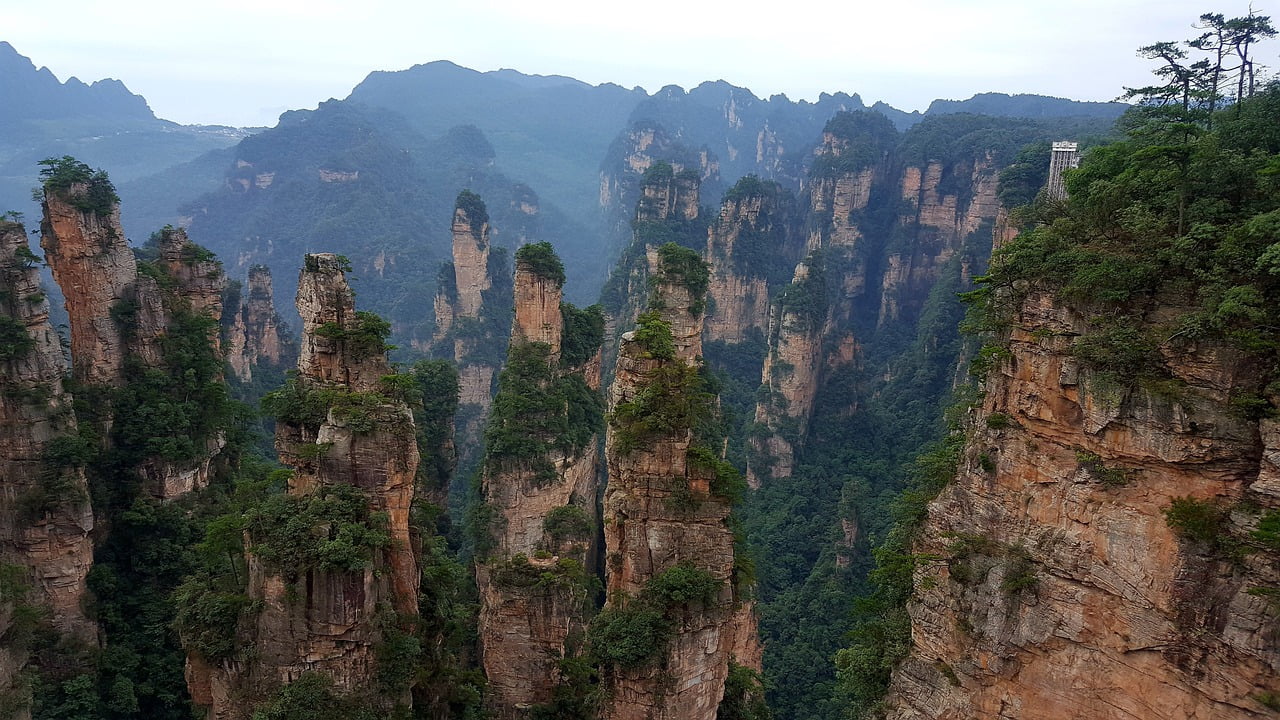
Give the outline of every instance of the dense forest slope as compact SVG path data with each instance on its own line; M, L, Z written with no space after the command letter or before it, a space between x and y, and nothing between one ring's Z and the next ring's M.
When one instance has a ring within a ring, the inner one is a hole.
M1276 708L1276 439L1277 89L1221 107L1152 103L1128 113L1111 136L1115 107L986 95L916 117L865 108L857 96L762 100L724 83L644 92L438 64L371 76L350 99L283 116L279 126L146 182L217 182L182 208L188 231L166 226L132 249L107 175L68 157L43 164L42 248L69 311L69 377L19 218L0 222L1 440L11 445L11 490L0 496L0 700L20 718L187 718L196 707L216 718L657 718L1026 717L1088 712L1101 717L1260 717ZM1079 140L1085 163L1067 175L1067 199L1045 197L1051 141ZM612 252L619 258L594 307L571 305L573 273L589 274ZM494 104L564 103L505 126L494 116L458 123ZM295 341L272 306L292 299L303 323ZM572 118L588 143L558 156ZM617 102L608 117L578 118L603 97Z

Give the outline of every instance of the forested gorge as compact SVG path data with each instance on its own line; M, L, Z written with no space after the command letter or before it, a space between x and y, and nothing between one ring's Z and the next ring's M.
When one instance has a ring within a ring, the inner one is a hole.
M1202 36L1140 49L1157 64L1155 85L1128 91L1135 104L1116 122L1100 108L1034 118L956 113L908 118L838 95L815 105L756 100L723 83L640 99L609 147L603 125L586 134L601 154L597 250L617 255L594 305L575 305L583 201L561 211L506 174L486 130L388 109L400 78L374 76L361 93L368 105L333 100L238 144L222 188L187 202L188 229L168 225L131 247L109 175L67 155L40 163L39 256L20 212L0 216L0 716L40 720L374 718L721 720L956 717L1265 717L1279 711L1280 533L1280 87L1262 81L1249 47L1276 33L1265 16L1202 16ZM1069 138L1083 151L1059 198L1046 193L1052 143ZM553 158L565 130L538 116L516 135ZM67 308L66 332L56 330L40 272L45 265ZM446 71L424 66L407 72L416 83ZM582 156L563 160L582 186ZM554 171L515 162L540 182Z

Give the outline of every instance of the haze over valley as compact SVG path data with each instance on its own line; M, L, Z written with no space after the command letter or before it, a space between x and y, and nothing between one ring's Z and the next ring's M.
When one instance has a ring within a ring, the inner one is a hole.
M69 7L59 44L46 17L28 8L0 11L0 161L0 717L22 720L383 720L797 720L1086 717L1121 720L1273 717L1280 708L1280 108L1275 27L1259 7L1222 14L1142 3L1065 9L998 2L972 9L925 1L911 23L886 9L656 5L623 20L598 7L529 9L494 1L425 11L375 2L360 16L340 5L150 9L125 30L96 7ZM81 82L62 68L132 67L148 97L128 77Z

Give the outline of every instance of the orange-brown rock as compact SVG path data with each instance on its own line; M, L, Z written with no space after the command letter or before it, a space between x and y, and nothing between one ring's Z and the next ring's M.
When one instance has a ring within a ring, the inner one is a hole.
M1270 717L1264 701L1280 689L1280 653L1273 608L1250 588L1277 586L1280 569L1257 552L1233 560L1175 532L1164 515L1177 497L1215 503L1227 511L1223 531L1245 538L1262 511L1280 509L1276 420L1250 420L1230 407L1230 398L1257 390L1257 370L1236 353L1221 346L1167 343L1160 352L1173 386L1120 387L1079 362L1070 352L1075 338L1091 329L1088 317L1065 308L1047 293L1032 291L1019 306L1009 341L1010 355L989 376L983 407L972 423L958 476L930 506L915 552L940 559L918 565L912 602L913 648L891 683L889 718L1011 718L1084 717L1112 720Z
M48 190L43 195L42 245L53 277L62 290L69 318L73 374L78 381L98 385L116 386L122 382L122 368L126 353L121 331L110 311L115 304L129 297L137 277L136 260L121 229L118 204L107 214L76 208L77 199L89 193L89 186L76 184L65 190Z
M541 275L525 261L517 259L514 286L514 318L512 328L512 343L523 343L536 342L545 344L550 348L551 358L557 362L559 358L563 321L560 305L562 296L559 280Z
M162 287L152 275L138 273L138 263L121 230L118 202L111 203L109 212L80 209L90 197L92 183L106 183L105 178L93 180L90 185L74 184L65 189L46 188L43 201L42 242L53 275L65 297L71 331L71 364L74 377L85 384L113 387L124 383L125 360L132 360L149 369L164 369L163 342L175 312L192 312L219 320L225 279L220 266L205 250L188 242L184 231L166 228L161 235L156 268L173 282ZM204 454L193 462L178 465L160 458L147 458L138 469L150 493L160 499L172 499L208 484L214 459L225 445L225 438L217 436L206 439ZM121 323L116 312L125 309L129 323ZM216 345L218 339L213 325L208 339ZM108 430L112 420L106 418L102 431Z
M993 230L993 251L1001 248L1016 237L1018 234L1018 228L1009 216L1008 210L1001 206L997 211L995 226Z
M597 495L597 442L594 438L573 451L557 447L554 437L530 437L550 448L542 457L515 460L490 456L482 468L481 497L496 521L491 524L494 546L488 557L478 560L476 570L481 602L479 625L483 664L488 678L486 703L492 715L500 720L528 717L529 707L550 702L560 680L558 660L575 654L570 640L584 631L586 606L590 599L586 566L594 553L595 499ZM546 366L548 384L568 374L578 374L590 385L592 371L598 387L598 354L582 368L562 369L559 362L564 322L561 313L561 279L543 274L517 254L515 321L511 333L511 353L533 351ZM579 523L570 533L548 526L548 520L567 512ZM494 418L493 423L515 423L506 432L538 432L520 427L532 418ZM551 386L533 390L551 392ZM556 412L569 413L567 406Z
M62 384L66 368L60 338L49 322L49 303L40 285L34 256L29 251L23 225L0 219L0 285L6 289L0 297L0 320L6 327L5 351L0 357L0 470L4 490L0 494L0 561L27 569L26 583L33 589L28 600L48 611L53 626L80 643L96 643L96 625L85 616L86 578L93 561L92 533L94 521L83 467L71 459L66 465L52 465L46 454L53 442L70 440L77 432L71 397ZM0 661L0 686L12 680ZM62 495L50 495L51 479ZM18 669L23 663L14 656Z
M736 659L741 664L759 664L754 613L739 600L733 580L733 532L728 528L729 503L714 491L714 471L690 459L691 428L675 428L623 439L631 431L613 421L605 435L609 480L604 502L607 608L624 608L644 591L647 581L678 566L692 567L719 582L711 596L666 611L675 614L673 634L660 649L661 658L650 666L605 668L606 695L601 716L609 720L710 720L716 717L729 667L737 652L749 656ZM691 366L701 349L677 340L675 358L653 357L631 332L624 336L608 404L614 410L647 394L659 375ZM677 283L666 280L667 272L659 265L653 305L661 309L662 321L692 322L698 326L692 337L701 337L700 316L689 311L698 299Z
M391 372L380 337L370 329L368 316L358 315L338 257L331 254L309 254L299 280L297 305L304 327L297 382L305 392L324 390L366 395L356 414L331 409L318 427L282 418L277 424L276 446L284 463L294 468L287 492L294 497L308 497L324 488L347 486L358 488L367 500L370 516L384 518L389 541L362 568L350 570L323 567L285 568L271 565L258 557L253 532L248 534L248 595L261 607L244 631L255 650L250 660L226 661L212 668L197 657L187 666L194 699L206 701L212 718L245 718L270 692L310 671L328 676L340 692L371 692L375 686L375 648L383 636L379 616L386 609L401 617L418 615L419 561L410 535L409 518L419 457L410 409L402 402L378 394L381 379ZM382 698L388 705L408 702L407 696Z

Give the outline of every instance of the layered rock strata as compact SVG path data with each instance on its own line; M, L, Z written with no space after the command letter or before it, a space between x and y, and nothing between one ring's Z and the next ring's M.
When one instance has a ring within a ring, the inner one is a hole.
M918 312L929 289L937 282L946 263L958 252L967 237L988 223L996 223L1001 207L997 194L999 168L989 151L972 157L948 164L934 162L903 168L900 185L902 199L912 206L912 211L900 220L905 227L914 228L915 242L903 249L889 253L880 289L881 299L878 323L882 326L905 312L910 316ZM948 192L943 183L944 177L961 178L960 190Z
M6 590L0 610L6 629L13 622L16 603L34 606L64 638L89 646L96 644L96 625L84 614L87 595L86 577L92 565L94 520L82 460L74 457L78 438L71 397L62 384L66 369L60 338L49 322L49 303L40 287L36 258L29 250L23 225L0 219L0 323L4 336L0 343L0 448L0 476L4 479L0 502L0 563L4 563ZM27 656L20 642L10 641L0 651L0 691L14 690ZM19 717L29 717L29 710L17 710Z
M823 371L822 346L827 329L825 296L827 291L821 266L815 267L806 261L797 266L793 281L774 305L770 321L769 346L762 369L762 384L755 410L756 431L750 440L753 449L747 471L748 483L755 489L765 480L792 477L796 452L806 437Z
M46 190L43 197L42 246L53 277L62 290L69 318L73 376L77 381L94 385L117 386L123 381L122 368L127 352L119 325L111 316L111 308L123 300L131 300L137 278L136 259L121 229L118 203L113 203L107 213L77 207L92 189L86 184L75 184L64 190Z
M606 304L607 316L606 336L609 340L604 351L604 366L611 368L616 361L619 334L626 328L632 327L640 313L645 310L651 295L651 279L656 267L656 251L660 244L675 236L698 234L700 180L694 172L676 172L672 166L664 162L650 167L643 176L632 222L633 233L631 243L624 252L604 291L606 296L613 295L614 301ZM687 238L701 245L702 236Z
M524 405L529 401L513 395L554 393L569 375L598 392L599 352L578 368L562 368L561 276L548 274L517 254L514 294L516 299L509 365L499 384L517 380L511 364L536 361L546 370L537 387L500 387L490 432L521 434L547 451L536 457L499 457L500 447L491 447L482 472L482 498L492 517L493 549L476 567L481 600L479 623L482 658L488 680L486 700L492 716L501 720L527 717L529 707L551 702L560 680L559 659L573 656L578 649L571 641L584 630L587 605L592 598L588 566L597 525L598 436L594 435L576 447L565 448L554 436L534 437L559 424L550 418L505 415L508 400ZM574 422L566 405L557 404L552 411L565 423Z
M152 272L143 273L121 230L118 200L103 208L89 202L111 184L103 177L62 189L46 187L43 198L42 243L53 277L62 289L69 317L72 373L76 380L90 386L119 387L128 380L127 365L135 362L137 368L175 372L164 356L164 341L177 314L188 314L218 320L221 315L222 294L226 281L219 264L208 251L190 242L182 229L166 228L160 232ZM159 458L146 458L139 468L150 494L160 499L172 499L209 484L214 459L226 444L220 435L205 439L204 452L192 461L177 463ZM210 325L209 340L217 349L218 335L216 322ZM112 418L104 417L103 436L108 435Z
M1017 308L1007 346L1010 354L989 375L983 407L973 420L958 476L932 504L914 552L923 559L915 573L916 595L908 607L913 625L913 651L894 676L889 698L891 718L1003 718L1082 717L1113 719L1269 718L1279 686L1280 652L1269 588L1280 587L1280 570L1272 553L1260 552L1250 537L1259 520L1280 509L1280 424L1267 413L1255 420L1232 407L1233 398L1258 393L1258 369L1223 345L1166 343L1160 351L1169 382L1122 388L1076 359L1071 351L1075 338L1094 330L1087 317L1064 307L1047 293L1030 292ZM1199 510L1219 523L1208 538L1177 532L1166 513L1176 505Z
M294 469L287 495L303 507L324 507L324 498L363 498L363 522L369 531L384 533L386 540L366 549L360 562L285 567L273 559L269 528L250 528L247 535L248 595L259 609L242 630L244 644L256 648L251 658L212 665L196 657L188 665L188 680L194 698L215 718L244 718L273 691L309 672L327 676L339 693L370 693L370 702L379 706L408 705L407 693L376 694L377 649L386 629L418 615L419 560L410 533L409 518L419 457L410 408L390 394L384 379L391 373L381 335L371 317L357 312L338 257L331 254L308 254L298 285L297 305L303 324L295 392L328 406L321 416L293 415L278 418L276 443L282 462ZM333 530L327 525L310 529L327 537Z
M704 330L705 340L737 344L767 333L770 296L778 273L773 269L795 265L802 240L794 235L793 198L774 183L748 178L740 182L725 198L718 217L709 230L705 256L712 268L707 297L709 307Z
M282 367L288 353L287 344L283 335L281 320L274 308L273 290L271 272L268 267L259 265L250 268L248 274L247 292L232 319L231 324L226 330L228 363L236 377L243 383L253 382L253 369L259 366Z
M438 355L452 358L458 365L461 410L457 417L457 435L460 440L460 463L465 468L473 468L477 458L475 453L493 395L493 381L502 358L494 355L495 338L507 335L508 329L495 305L505 302L509 279L496 277L495 262L503 251L491 252L489 217L484 203L479 196L464 190L458 197L453 215L452 233L453 263L443 268L441 285L434 302L436 327L432 350Z
M659 258L654 302L659 318L648 317L637 331L624 334L608 403L614 416L605 440L609 479L604 501L607 601L605 612L627 613L652 600L652 583L684 573L708 581L707 594L663 609L671 628L649 662L605 667L606 698L601 717L619 720L709 720L716 717L730 663L759 666L759 653L753 612L738 596L734 584L734 537L727 524L731 503L722 494L712 451L695 448L693 429L687 425L658 429L642 428L626 418L662 410L642 406L650 402L678 401L676 385L696 377L702 327L701 315L692 311L699 300ZM669 355L651 343L652 333L664 335L669 327L673 350Z

